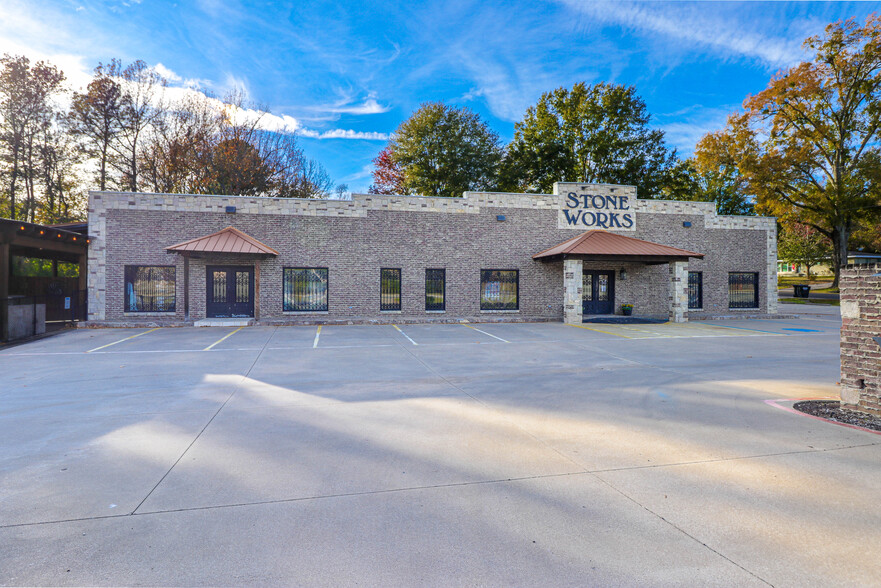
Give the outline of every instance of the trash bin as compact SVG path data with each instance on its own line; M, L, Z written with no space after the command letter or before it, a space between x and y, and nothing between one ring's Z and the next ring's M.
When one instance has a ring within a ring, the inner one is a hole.
M801 298L809 298L810 286L808 285L794 285L794 296Z

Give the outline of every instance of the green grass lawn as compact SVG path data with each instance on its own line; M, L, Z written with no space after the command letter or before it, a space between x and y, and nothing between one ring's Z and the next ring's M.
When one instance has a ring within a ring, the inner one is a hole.
M814 286L821 284L825 285L831 283L833 279L832 275L819 277L813 276L809 282L806 277L800 276L782 276L778 275L778 288L784 288L791 287L795 285L812 285L811 292L839 293L839 288L827 288L819 289Z
M782 303L795 304L824 304L829 305L840 306L840 300L818 299L788 298L779 298L778 302Z

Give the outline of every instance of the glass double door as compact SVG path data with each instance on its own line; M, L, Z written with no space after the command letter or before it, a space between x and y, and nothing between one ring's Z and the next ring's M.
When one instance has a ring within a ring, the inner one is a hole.
M207 288L206 316L212 318L249 318L254 316L254 270L252 266L207 266Z
M597 271L585 270L583 273L583 285L582 296L583 314L587 315L604 314L614 314L614 271Z

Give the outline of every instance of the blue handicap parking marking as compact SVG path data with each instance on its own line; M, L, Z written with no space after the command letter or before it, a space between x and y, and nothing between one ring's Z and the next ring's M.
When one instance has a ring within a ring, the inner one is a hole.
M807 332L823 332L820 330L813 329L799 328L783 328L782 330L786 331Z

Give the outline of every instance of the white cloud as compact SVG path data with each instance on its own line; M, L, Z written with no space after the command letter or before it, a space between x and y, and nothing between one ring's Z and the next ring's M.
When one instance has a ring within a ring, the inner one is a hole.
M166 97L172 101L181 99L187 95L194 95L208 100L218 111L225 109L230 113L234 122L240 124L255 124L261 129L273 132L295 133L302 137L313 139L345 139L386 141L389 137L388 133L356 131L348 129L334 129L321 131L305 127L298 118L288 115L279 115L252 108L245 108L226 105L219 99L208 97L198 89L186 87L172 87L165 88Z
M791 35L777 37L767 34L764 29L754 23L747 24L737 17L737 12L722 10L708 10L705 3L653 3L617 2L589 0L557 0L563 4L593 20L657 34L726 54L758 59L772 67L791 66L801 61L804 55L801 45L803 38ZM717 8L725 5L713 4Z
M183 81L182 77L177 74L165 66L160 62L153 66L154 71L172 83L180 83Z
M389 139L389 133L373 132L367 132L342 129L335 129L324 131L320 131L304 128L298 132L301 136L316 139L347 139L368 140L385 141Z
M390 110L390 106L382 106L373 98L369 98L361 104L351 105L341 105L333 106L327 109L329 112L343 114L368 115L385 113ZM320 111L320 107L315 109Z

